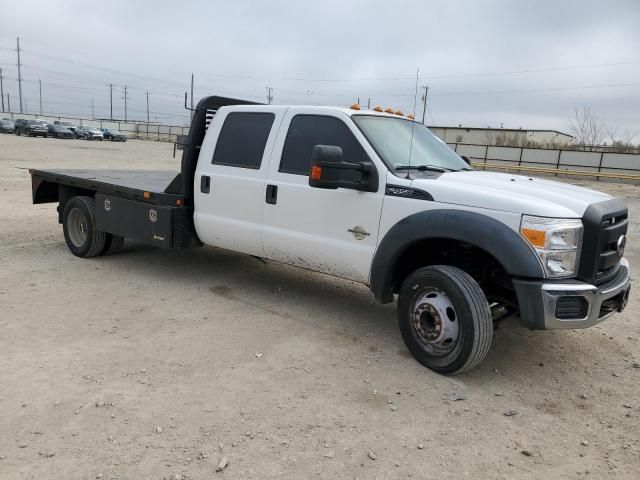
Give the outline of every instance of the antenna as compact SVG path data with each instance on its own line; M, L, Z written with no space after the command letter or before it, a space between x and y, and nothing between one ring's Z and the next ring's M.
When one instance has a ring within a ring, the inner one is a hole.
M411 161L413 141L415 125L415 118L418 90L419 72L419 68L417 68L416 75L416 79L414 96L413 115L414 118L410 121L412 122L411 133L409 153L408 165L411 165ZM407 169L407 174L405 178L410 180L410 174L409 176L410 169Z

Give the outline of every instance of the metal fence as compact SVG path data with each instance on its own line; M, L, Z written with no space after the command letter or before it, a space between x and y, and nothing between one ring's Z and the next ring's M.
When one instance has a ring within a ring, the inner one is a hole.
M88 119L58 116L27 114L11 113L6 112L0 114L2 118L8 118L17 119L17 118L42 120L51 123L58 121L70 122L76 125L89 126L100 128L106 128L123 131L130 138L159 141L172 142L176 142L178 135L187 135L190 127L131 121L126 122L117 120L112 121L107 119Z
M449 143L450 147L460 155L466 156L481 168L491 169L536 172L543 175L570 176L579 178L612 179L640 184L640 154L631 154L553 149L514 147L503 147L484 145Z

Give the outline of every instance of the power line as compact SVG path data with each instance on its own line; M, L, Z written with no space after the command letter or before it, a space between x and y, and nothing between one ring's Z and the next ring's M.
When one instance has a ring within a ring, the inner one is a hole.
M439 79L452 78L485 77L483 76L498 76L522 74L544 72L563 71L581 69L595 68L615 66L632 65L640 64L640 61L630 61L628 62L620 62L596 64L578 65L559 67L553 67L537 68L522 70L495 72L488 72L484 73L480 72L472 73L453 74L435 75L425 76L421 78Z
M436 94L440 96L457 95L483 95L500 94L523 93L545 92L552 91L562 91L586 89L609 88L631 87L640 86L640 83L621 83L617 84L610 84L592 85L582 86L560 87L539 88L511 90L495 91L479 91L441 92Z

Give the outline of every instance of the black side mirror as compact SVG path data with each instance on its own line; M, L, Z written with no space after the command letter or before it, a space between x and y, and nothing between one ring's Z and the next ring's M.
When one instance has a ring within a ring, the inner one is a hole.
M348 162L343 161L343 153L341 147L329 145L315 145L312 151L311 162L311 169L309 177L309 186L316 188L330 189L345 188L363 191L376 192L378 189L378 177L377 172L373 164Z
M468 157L463 155L463 156L460 157L469 165L471 165L471 161Z

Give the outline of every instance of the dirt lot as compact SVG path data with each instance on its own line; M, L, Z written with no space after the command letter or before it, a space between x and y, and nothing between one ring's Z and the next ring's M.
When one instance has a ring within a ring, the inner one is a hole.
M120 144L0 136L0 479L76 479L371 478L640 478L640 292L635 291L628 309L600 326L584 331L529 332L510 319L498 327L491 352L478 370L449 379L421 367L408 354L396 326L395 305L378 306L365 286L212 248L172 252L129 243L122 254L82 261L68 253L53 205L31 206L29 167L101 167L178 169L178 159L171 159L172 145L137 141ZM635 272L640 271L640 188L600 183L589 186L627 198L633 223L627 255ZM228 457L228 466L221 474L214 471L222 457Z

